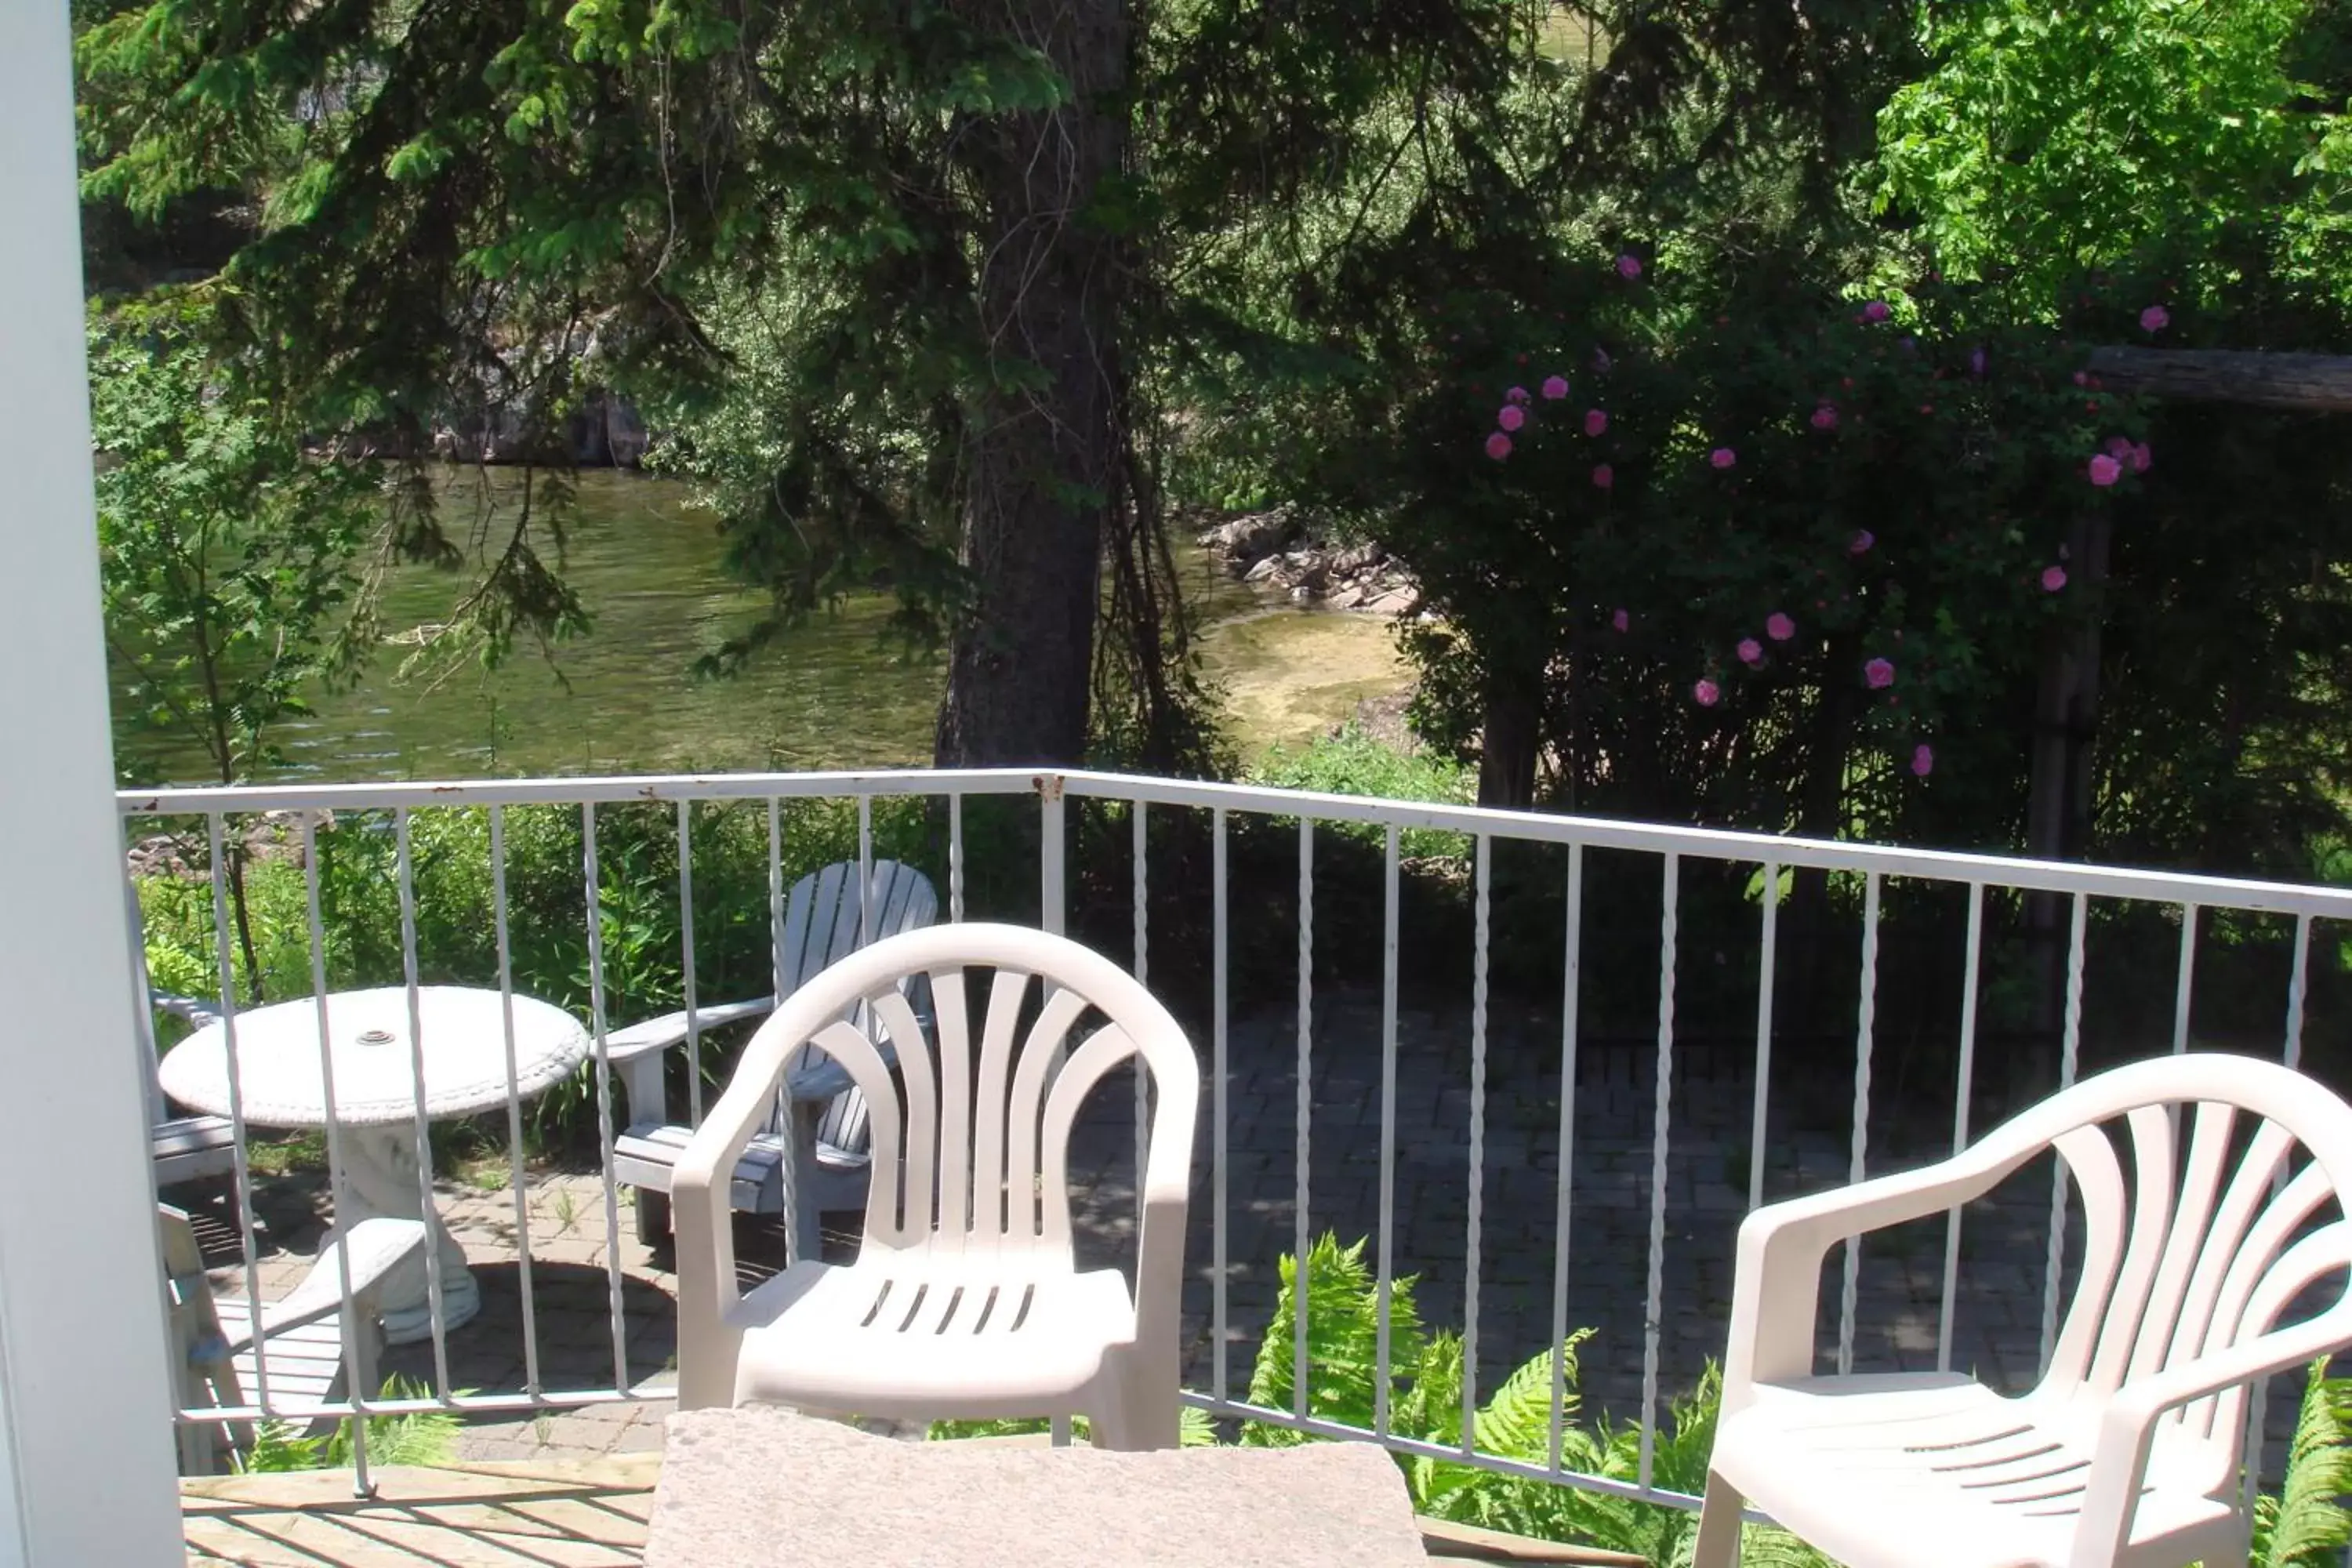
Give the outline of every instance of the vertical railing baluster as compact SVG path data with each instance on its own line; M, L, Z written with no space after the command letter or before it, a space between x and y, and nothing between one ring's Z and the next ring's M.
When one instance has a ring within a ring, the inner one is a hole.
M614 1393L625 1394L629 1387L625 1339L624 1281L620 1255L617 1185L614 1176L614 1138L601 917L601 892L594 803L583 801L583 873L589 957L593 1057L605 1217L608 1305L614 1373Z
M1215 1396L1221 1405L1229 1398L1229 1353L1227 1226L1228 1079L1228 905L1226 816L1223 806L1213 810L1213 1377Z
M436 1231L428 1101L424 1054L411 822L408 809L395 808L396 864L404 976L412 1073L414 1132L420 1212L430 1233ZM452 1396L447 1357L443 1264L436 1235L428 1234L425 1248L428 1315L434 1353L436 1395L446 1404Z
M772 964L772 987L776 1006L782 1007L787 990L783 945L785 897L782 856L781 799L771 795L767 803Z
M1467 1210L1465 1226L1465 1323L1462 1393L1462 1449L1466 1454L1475 1450L1477 1384L1481 1226L1483 1217L1487 1013L1490 951L1491 837L1482 833L1475 837L1474 940Z
M533 1263L530 1240L529 1191L526 1173L513 1013L513 990L504 808L495 805L488 808L495 932L508 1088L508 1111L511 1187L513 1192L519 1251L519 1287L524 1341L526 1391L536 1400L542 1387L536 1331Z
M2297 915L2294 935L2283 1058L2284 1065L2290 1068L2299 1068L2303 1047L2307 991L2307 973L2313 916L2306 912Z
M2063 1090L2074 1083L2078 1068L2087 910L2086 896L2078 890L2072 898L2068 963L2065 986L2059 1089ZM2064 1161L2053 1157L2053 1193L2040 1340L2040 1371L2046 1373L2057 1331L2065 1221L2069 1184Z
M681 942L682 993L688 1062L688 1127L699 1128L702 1118L702 1089L693 889L692 801L682 799L676 804L677 840L679 868L679 907ZM632 1119L663 1121L666 1109L666 1103L652 1107L630 1106Z
M1062 780L1056 775L1045 775L1041 781L1041 928L1054 935L1065 934L1066 889L1064 800Z
M1303 1418L1308 1414L1308 1349L1310 1301L1310 1232L1309 1227L1313 908L1313 819L1299 817L1297 1037L1296 1041L1295 1223L1293 1386L1294 1414Z
M1149 934L1146 907L1148 888L1146 803L1139 799L1131 802L1132 844L1133 861L1131 929L1134 975L1139 984L1149 985ZM1133 1079L1135 1182L1139 1234L1142 1224L1144 1176L1148 1163L1149 1137L1150 1079L1142 1055L1138 1053L1130 1058L1129 1068Z
M873 831L871 816L872 797L861 793L856 798L859 877L858 900L858 939L860 948L870 945L874 939L871 895L874 864Z
M949 852L949 916L950 923L961 923L963 918L964 901L964 848L961 794L956 793L949 795L950 837Z
M324 1134L332 1211L339 1220L350 1211L333 1068L322 912L313 812L301 811L300 840L305 885L308 952L317 1021ZM336 1248L342 1350L347 1395L357 1413L349 1424L355 1495L364 1498L373 1494L368 1454L366 1408L376 1391L365 1386L361 1330L353 1310L355 1295L348 1247Z
M2196 942L2200 906L2189 902L2182 906L2182 926L2179 957L2171 1051L2177 1055L2186 1053L2189 1044Z
M1752 1099L1748 1181L1748 1209L1761 1205L1767 1150L1777 955L1777 923L1780 902L1780 868L1777 862L1764 863L1759 972L1756 1027L1755 1083Z
M1549 1469L1556 1475L1561 1472L1567 1386L1568 1294L1580 988L1580 936L1584 846L1571 843L1568 850L1560 1090L1550 1354L1552 1368L1548 1448Z
M1392 822L1384 830L1383 879L1383 934L1380 1124L1374 1409L1374 1429L1385 1437L1391 1419L1394 1198L1400 936L1400 831Z
M238 1058L237 1003L231 945L232 918L227 892L226 840L222 813L208 814L207 825L216 968L226 1070L238 1225L247 1300L253 1327L258 1331L263 1299L258 1283L256 1223L252 1208L247 1126L245 1121L241 1065ZM259 1408L269 1409L267 1358L257 1356L255 1401ZM141 997L140 1005L149 1005L148 998Z
M2291 1070L2299 1067L2302 1053L2307 991L2307 967L2313 917L2305 911L2296 916L2286 1014L2283 1061ZM2269 1393L2275 1377L2257 1379L2249 1389L2242 1446L2242 1507L2251 1518L2259 1489ZM2284 1169L2274 1173L2271 1185L2273 1197L2284 1189L2286 1178Z
M1661 963L1654 1089L1648 1264L1644 1317L1643 1362L1638 1481L1645 1491L1653 1485L1662 1323L1663 1260L1667 1186L1667 1154L1670 1122L1678 910L1679 854L1664 855L1660 947Z
M1969 910L1965 951L1955 1107L1951 1153L1956 1157L1968 1146L1977 1036L1983 913L1984 884L1969 883ZM1951 1363L1962 1211L1958 1205L1948 1211L1938 1332L1937 1371L1949 1372Z
M1865 1174L1874 1037L1882 888L1880 873L1873 871L1865 874L1864 922L1859 994L1849 1184L1859 1184ZM1852 1373L1862 1239L1858 1234L1845 1237L1837 1361L1840 1376Z

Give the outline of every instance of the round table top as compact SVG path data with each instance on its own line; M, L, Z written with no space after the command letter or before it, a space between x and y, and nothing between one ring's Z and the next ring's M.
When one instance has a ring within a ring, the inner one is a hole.
M338 1125L366 1126L413 1121L416 1107L407 990L394 987L329 994L326 1003ZM504 1002L497 990L424 985L416 991L427 1119L436 1121L504 1106L508 1094ZM309 997L238 1012L235 1021L239 1089L246 1121L268 1127L319 1127L327 1121L318 999ZM571 1072L590 1050L589 1035L574 1017L548 1003L518 994L512 997L515 1090L528 1100ZM206 1026L164 1053L159 1070L160 1085L171 1099L213 1115L230 1114L226 1019Z

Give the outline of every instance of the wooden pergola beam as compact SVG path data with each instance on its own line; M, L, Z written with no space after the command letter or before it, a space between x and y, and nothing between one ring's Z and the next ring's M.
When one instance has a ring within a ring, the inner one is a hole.
M2174 350L2116 346L2093 349L2086 369L2105 387L2116 392L2183 401L2207 402L2313 412L2352 412L2352 356L2251 351Z

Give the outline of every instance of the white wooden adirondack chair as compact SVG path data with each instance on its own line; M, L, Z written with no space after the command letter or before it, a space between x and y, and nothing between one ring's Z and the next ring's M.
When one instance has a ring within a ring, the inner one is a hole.
M798 1159L791 1184L797 1255L814 1257L819 1247L818 1217L823 1212L863 1207L870 1163L866 1096L835 1065L806 1051L787 1074L769 1118L738 1163L733 1183L735 1207L759 1214L781 1213L785 1199L783 1117L796 1118ZM835 863L798 880L789 891L778 970L781 995L789 996L822 971L869 942L931 924L939 910L936 889L919 871L898 861L875 861L861 910L856 863ZM668 1242L671 1172L694 1129L667 1120L664 1072L667 1051L688 1038L688 1016L677 1011L608 1035L607 1057L623 1076L630 1123L614 1145L614 1177L635 1189L639 1239L651 1247ZM695 1024L707 1030L769 1013L782 997L772 995L696 1010Z
M184 1211L157 1205L180 1406L233 1408L262 1401L265 1378L268 1414L303 1429L318 1424L320 1406L343 1398L347 1365L355 1363L363 1397L375 1392L373 1369L383 1336L375 1305L387 1279L404 1268L422 1270L427 1230L420 1221L376 1216L330 1237L302 1280L287 1297L263 1305L257 1327L249 1303L241 1299L214 1297L192 1226ZM206 1474L218 1467L222 1435L243 1447L250 1438L207 1423L186 1422L179 1427L183 1470ZM348 1257L352 1310L344 1313L344 1264Z
M2352 1260L2352 1109L2318 1084L2272 1062L2221 1055L2184 1055L2137 1063L2086 1079L2010 1121L1948 1163L1757 1210L1740 1228L1729 1352L1694 1568L1725 1568L1737 1559L1742 1499L1851 1568L2224 1568L2247 1563L2250 1527L2239 1503L2248 1386L2352 1344L2352 1294L2342 1276ZM1816 1304L1824 1255L1847 1236L1942 1213L1976 1196L2053 1147L2080 1188L2086 1222L2084 1268L2041 1384L2011 1399L1955 1373L1814 1376ZM2282 1329L2277 1320L2316 1285L2323 1302L2315 1313ZM2128 1128L2128 1176L2105 1124Z
M233 1124L228 1118L211 1115L176 1115L163 1093L157 1075L158 1058L154 1044L142 1028L141 1045L151 1125L151 1149L156 1186L160 1189L232 1174L236 1167ZM218 1003L151 992L152 1005L200 1027L218 1017Z
M1199 1070L1190 1044L1164 1007L1118 965L1063 938L1005 925L960 924L890 938L824 972L787 1000L749 1043L726 1091L685 1151L675 1173L681 1408L767 1402L908 1419L1087 1415L1098 1447L1172 1447L1179 1444L1179 1303ZM746 1295L734 1270L728 1176L764 1121L777 1083L811 1046L831 1055L868 1096L876 1162L856 1262L833 1267L806 1255ZM1069 1133L1084 1100L1109 1071L1139 1054L1156 1089L1132 1297L1117 1269L1076 1270L1066 1187ZM904 994L912 976L928 980L933 1012L932 1041ZM984 999L966 987L980 969L993 972ZM1083 1026L1084 1041L1066 1055L1065 1041Z

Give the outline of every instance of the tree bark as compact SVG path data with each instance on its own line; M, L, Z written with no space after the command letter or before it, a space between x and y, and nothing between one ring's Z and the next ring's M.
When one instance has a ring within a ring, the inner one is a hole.
M2165 350L2118 346L2094 349L2087 368L2105 387L2116 392L2185 401L2200 401L2315 412L2352 412L2352 357L2278 353L2206 350Z
M1532 807L1541 732L1541 702L1519 682L1491 677L1484 702L1477 795L1478 805L1523 810Z
M1074 764L1084 759L1104 525L1125 443L1116 420L1124 374L1117 345L1123 286L1117 238L1088 223L1086 214L1101 182L1121 172L1128 144L1124 98L1131 28L1125 0L1015 0L990 6L964 0L955 7L971 25L1043 50L1065 81L1067 98L1053 111L996 116L975 123L959 146L982 198L980 315L994 371L970 412L962 555L976 597L951 637L948 689L938 724L935 758L940 766Z
M2036 704L2028 802L2027 852L2031 858L2053 860L2080 858L2089 847L2095 805L2094 752L2099 708L2103 629L2100 602L2107 573L2112 521L2103 510L2083 519L2070 531L2069 554L2078 583L2088 594L2092 611L2083 621L2056 629L2045 648ZM2056 895L2037 892L2026 900L2026 920L2036 979L2034 1024L2038 1033L2054 1035L2061 1020L2063 990L2060 902Z

